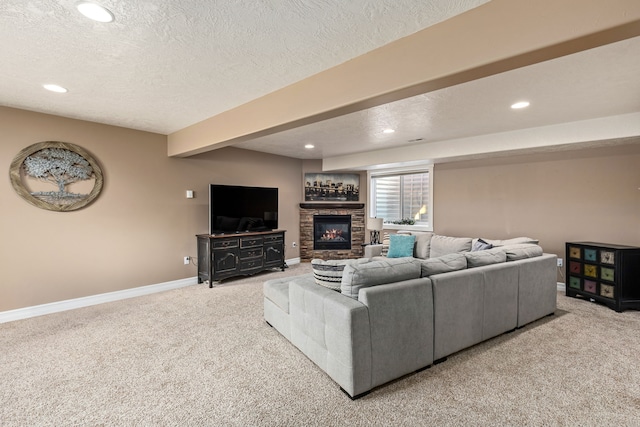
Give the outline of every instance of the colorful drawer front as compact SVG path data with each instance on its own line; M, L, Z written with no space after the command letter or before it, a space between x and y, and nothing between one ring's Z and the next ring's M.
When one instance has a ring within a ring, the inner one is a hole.
M588 264L585 264L584 267L584 275L590 277L597 278L597 266Z
M600 295L607 298L614 298L614 286L610 285L601 284L600 289Z
M615 263L615 252L602 250L600 253L600 262L604 264L614 265Z
M569 264L570 273L579 274L581 273L581 264L578 262L571 261Z
M587 261L594 261L594 263L597 259L597 250L595 249L591 249L585 248L584 251L584 259Z
M576 289L580 289L581 287L581 282L580 278L575 277L571 276L569 279L569 286L572 288Z
M581 259L581 248L571 246L569 249L569 257L572 258L577 259Z
M614 270L615 269L602 267L601 269L600 276L602 280L613 281L614 281Z
M596 288L596 281L586 280L584 282L584 291L589 292L595 294L597 293Z

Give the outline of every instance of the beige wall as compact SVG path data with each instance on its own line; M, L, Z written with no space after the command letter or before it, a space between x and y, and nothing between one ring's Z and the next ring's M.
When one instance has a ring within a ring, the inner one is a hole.
M232 148L226 148L184 159L168 158L166 136L0 107L0 167L6 174L0 185L0 311L7 310L192 277L196 275L195 265L182 265L183 255L196 256L195 234L208 232L208 183L280 187L280 228L286 229L286 259L298 258L300 252L290 244L299 240L299 204L303 199L302 179L304 172L321 172L321 161L305 161ZM436 165L434 178L435 230L438 234L503 238L524 235L539 238L544 250L564 256L564 241L589 240L640 246L640 143L623 146ZM38 209L21 199L11 187L8 175L10 163L20 150L32 144L48 140L70 141L87 149L102 166L105 179L104 191L93 204L79 211L63 213ZM366 173L361 173L361 201L366 202ZM196 191L196 199L185 199L187 188Z
M564 258L564 242L569 241L591 241L635 245L640 245L640 143L623 146L496 159L436 165L434 179L435 230L438 234L495 238L499 239L525 235L539 239L544 250Z
M280 228L287 230L287 259L298 258L298 250L291 248L290 242L298 239L298 205L302 191L301 160L229 148L186 159L168 158L166 136L14 109L0 107L0 170L5 171L5 179L0 181L0 311L13 309L187 278L196 276L196 266L183 264L183 256L196 256L196 234L208 232L208 183L274 186L280 187ZM91 153L103 169L105 183L102 193L92 204L81 210L63 213L43 210L30 205L16 194L9 181L9 165L20 150L32 144L49 140L65 141L79 145ZM196 199L185 199L186 189L196 190Z

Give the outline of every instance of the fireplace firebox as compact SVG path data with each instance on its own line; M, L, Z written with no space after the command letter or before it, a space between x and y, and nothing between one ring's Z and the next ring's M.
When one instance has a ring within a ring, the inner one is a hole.
M351 249L351 215L313 215L314 243L314 250L326 250Z

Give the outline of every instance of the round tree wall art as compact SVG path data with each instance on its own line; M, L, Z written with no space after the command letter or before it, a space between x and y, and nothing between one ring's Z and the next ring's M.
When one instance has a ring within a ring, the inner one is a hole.
M28 202L37 207L55 211L70 211L79 209L91 203L99 194L103 185L103 176L99 165L87 151L77 145L64 142L48 141L31 145L20 152L11 163L10 172L11 182L16 192Z

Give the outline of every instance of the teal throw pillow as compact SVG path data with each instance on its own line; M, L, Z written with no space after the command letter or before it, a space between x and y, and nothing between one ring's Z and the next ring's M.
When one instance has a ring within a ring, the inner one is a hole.
M389 258L413 257L413 252L415 240L415 235L408 235L394 234L389 236L390 240L387 256Z

